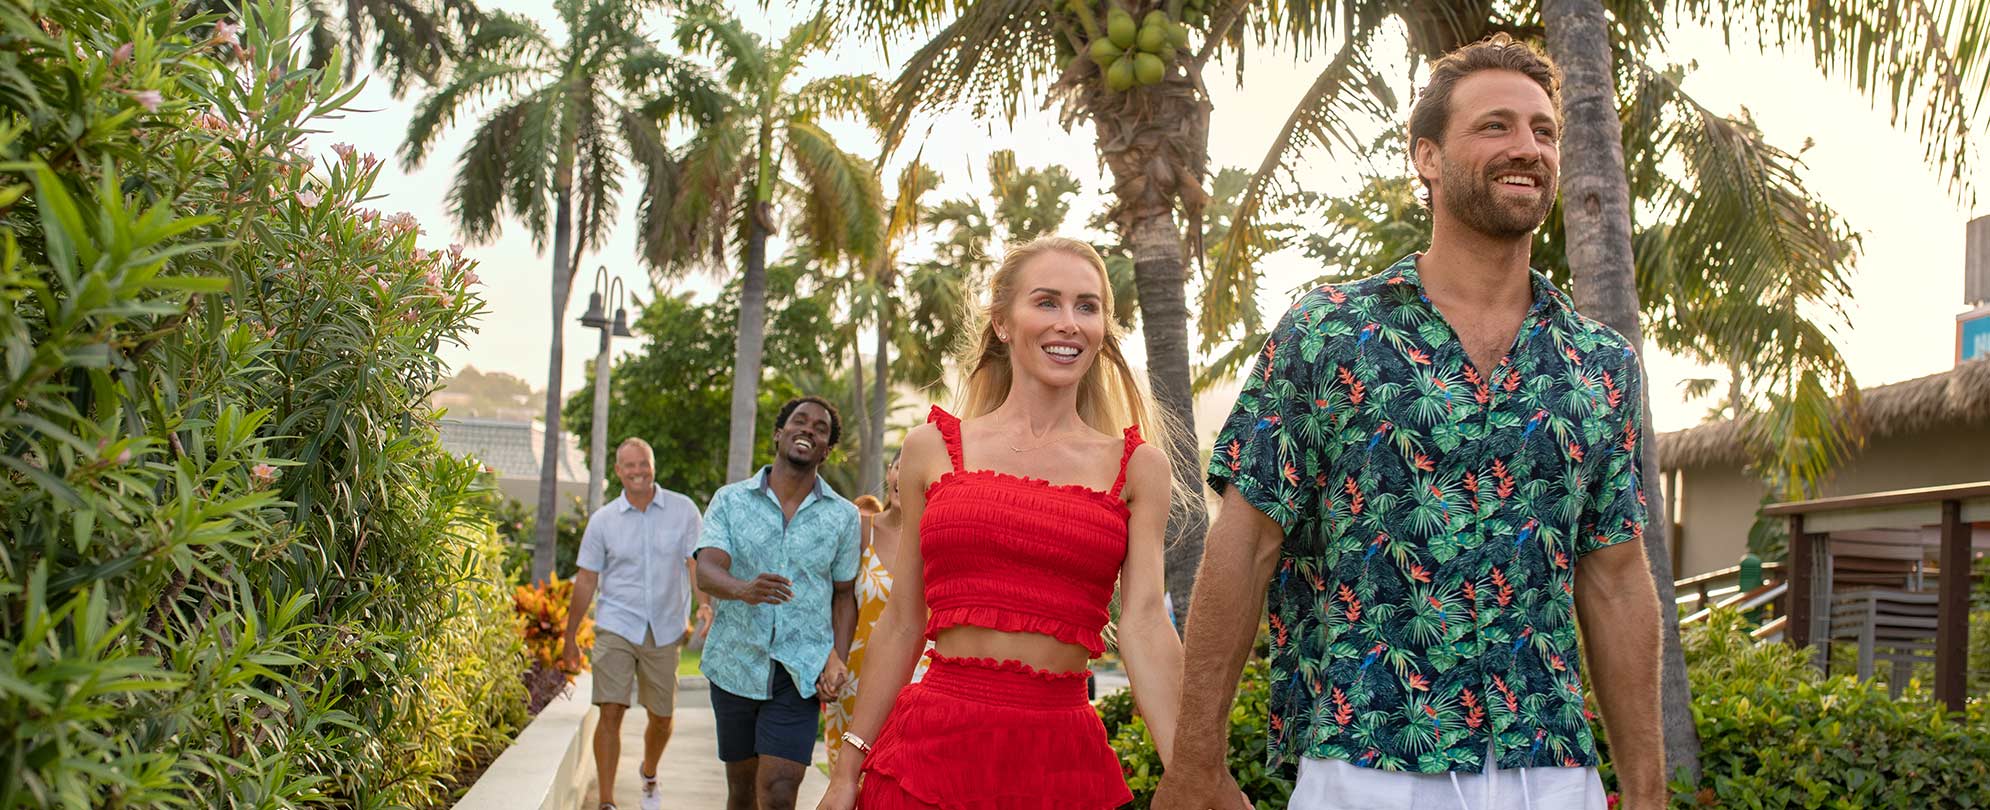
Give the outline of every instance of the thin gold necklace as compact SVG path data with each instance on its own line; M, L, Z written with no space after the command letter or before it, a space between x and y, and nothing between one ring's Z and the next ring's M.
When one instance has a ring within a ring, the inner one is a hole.
M1027 448L1017 447L1011 442L1008 447L1014 452L1021 453L1040 448L1049 442L1051 437L1055 432L1055 427L1038 439L1036 443ZM1025 433L1030 432L1026 422L1025 424Z

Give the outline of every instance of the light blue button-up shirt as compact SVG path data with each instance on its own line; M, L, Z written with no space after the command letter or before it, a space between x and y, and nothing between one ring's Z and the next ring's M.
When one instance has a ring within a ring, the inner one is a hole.
M596 511L588 520L577 559L578 567L599 573L598 600L594 619L598 628L639 644L644 643L646 631L652 631L656 644L668 644L683 637L691 598L691 582L686 564L700 535L701 518L694 502L684 495L654 484L654 498L646 509L637 510L624 494Z
M730 575L744 581L769 572L791 580L793 597L785 603L752 605L736 600L716 600L714 622L700 662L701 670L712 684L738 696L760 700L769 699L773 661L784 665L801 695L813 697L816 681L834 647L831 602L835 582L850 582L857 578L860 548L857 509L818 477L812 490L789 521L769 480L771 467L763 467L754 477L727 485L716 492L707 508L698 549L713 548L731 555Z

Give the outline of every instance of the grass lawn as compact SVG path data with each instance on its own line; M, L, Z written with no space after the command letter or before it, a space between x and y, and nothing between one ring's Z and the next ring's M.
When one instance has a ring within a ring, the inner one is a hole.
M678 669L678 676L699 675L700 650L686 648L680 651L680 661Z

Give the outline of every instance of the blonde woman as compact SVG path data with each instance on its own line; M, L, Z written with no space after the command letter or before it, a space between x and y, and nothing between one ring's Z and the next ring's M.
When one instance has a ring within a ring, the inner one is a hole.
M1178 713L1181 652L1163 598L1163 534L1173 496L1169 463L1161 448L1143 443L1140 425L1159 428L1122 355L1105 268L1098 254L1083 242L1047 236L1011 249L992 278L982 323L965 365L970 371L960 418L939 409L906 439L901 470L903 525L917 528L899 548L894 589L868 644L856 705L821 810L923 810L972 807L1011 810L1109 810L1132 800L1101 723L1086 699L1087 664L1104 650L1102 635L1116 582L1123 596L1118 641L1137 701L1167 763ZM924 680L907 685L928 639L936 645Z
M885 472L885 502L867 494L853 501L860 511L861 549L856 592L858 603L858 617L848 657L849 670L859 673L872 630L883 614L894 580L892 572L901 535L902 510L898 508L898 477L901 453L894 455ZM837 701L825 705L824 728L825 745L832 768L841 753L843 733L848 730L850 718L854 710L859 681L852 677ZM911 680L916 683L924 673L925 663L922 659Z

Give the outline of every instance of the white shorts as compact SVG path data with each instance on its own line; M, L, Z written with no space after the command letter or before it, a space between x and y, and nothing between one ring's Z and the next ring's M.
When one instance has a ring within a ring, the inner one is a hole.
M1338 760L1302 758L1297 781L1288 810L1607 810L1606 794L1595 768L1534 767L1501 771L1493 767L1489 749L1488 766L1484 773L1432 774L1380 771Z

